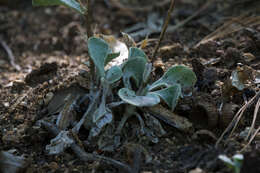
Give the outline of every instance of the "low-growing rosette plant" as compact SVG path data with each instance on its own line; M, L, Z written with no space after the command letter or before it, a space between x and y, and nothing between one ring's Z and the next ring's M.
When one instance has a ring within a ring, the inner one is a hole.
M189 68L185 66L179 65L169 68L161 78L156 81L152 82L151 77L153 67L149 61L147 55L140 49L136 47L127 48L128 56L124 62L107 68L108 64L120 56L120 52L115 52L112 46L107 42L99 37L89 37L87 41L88 52L90 57L90 61L94 63L94 69L90 75L95 75L94 81L90 81L90 86L89 91L81 100L88 100L88 104L84 110L79 121L72 122L63 124L73 124L72 133L77 134L83 125L87 132L89 142L97 142L98 148L107 151L114 151L122 142L122 137L129 136L129 124L136 128L131 129L136 131L136 136L141 137L145 137L154 143L158 142L158 137L166 133L158 120L143 108L155 106L163 102L173 111L177 104L179 99L191 92L196 82L196 77L193 71ZM70 8L82 15L87 14L87 8L80 3L74 0L32 0L33 5L40 6L62 5ZM62 114L59 119L71 121L69 116L74 116L73 104L66 106L64 115ZM127 126L127 121L134 116L138 123L129 123ZM63 137L68 131L69 125L66 125L62 130ZM56 153L62 152L69 144L67 144L65 148L63 142L60 143L64 146ZM49 149L56 150L57 146L53 144ZM59 139L55 141L65 141ZM70 103L78 102L75 100Z
M103 92L101 102L98 108L92 116L92 123L95 123L103 119L107 114L112 115L109 107L112 105L118 105L116 106L124 105L124 111L120 113L122 118L115 131L114 135L120 135L122 128L123 130L124 125L131 116L136 116L140 124L140 133L144 135L149 135L145 132L149 129L145 127L146 122L142 118L149 115L143 113L141 108L154 106L162 102L166 103L171 110L173 111L179 99L188 91L192 91L196 81L196 77L193 71L188 67L179 65L169 68L161 78L154 82L150 83L150 78L152 70L152 64L148 62L148 58L142 50L136 47L130 47L128 59L125 62L118 66L113 66L107 70L105 70L105 66L112 60L117 57L120 53L112 52L109 44L100 38L94 37L88 38L88 49L90 57L96 66L97 78L100 85L98 88L102 88ZM121 101L113 101L106 105L106 96L113 95L114 98L118 97L113 93L109 92L115 83L120 83L120 80L122 84L121 87L116 85L117 94ZM95 127L90 131L99 132L102 130ZM92 134L90 133L90 136L94 136L98 133ZM157 141L154 137L151 141Z

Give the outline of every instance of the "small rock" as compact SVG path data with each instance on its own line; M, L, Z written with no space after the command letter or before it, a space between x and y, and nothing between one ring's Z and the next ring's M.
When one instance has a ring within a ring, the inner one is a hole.
M196 168L194 169L189 171L189 173L206 173L200 168Z
M5 107L9 107L10 106L9 102L4 102L3 104Z

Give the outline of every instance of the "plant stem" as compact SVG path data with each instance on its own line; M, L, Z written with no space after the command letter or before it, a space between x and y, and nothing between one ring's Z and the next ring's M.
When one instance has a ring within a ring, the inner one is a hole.
M91 14L90 10L89 6L90 8L90 0L87 0L86 11L85 15L86 19L87 34L88 38L92 36L93 34L91 27L91 21L90 14L91 16L90 12Z
M131 105L127 105L125 113L124 113L122 118L116 130L116 133L114 133L118 135L120 134L122 129L129 117L131 117L134 113L136 109L136 107Z
M160 34L159 40L156 46L152 57L152 61L154 60L159 48L161 42L163 38L165 33L168 26L168 24L170 20L172 11L173 11L174 7L174 0L171 0L171 2L170 7L169 7L167 16L164 22L164 24L162 30Z
M91 17L90 4L90 0L85 0L87 1L86 4L87 2L86 7L85 18L86 22L87 34L88 38L92 37L93 35L93 33L91 27L91 19L90 15ZM94 63L90 57L89 59L90 63L90 67L91 81L94 81L95 83L95 68Z

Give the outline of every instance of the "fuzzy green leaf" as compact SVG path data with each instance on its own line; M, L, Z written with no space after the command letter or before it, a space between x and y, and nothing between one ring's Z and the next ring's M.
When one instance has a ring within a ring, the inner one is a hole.
M138 87L140 86L143 79L143 75L145 67L145 65L147 62L145 58L143 57L137 56L139 57L134 57L130 59L124 64L123 71L123 80L125 87L131 89L132 87L130 80L131 78L135 82L134 86Z
M148 93L147 95L143 96L137 96L134 91L127 88L121 88L118 92L119 97L125 102L138 107L151 106L153 106L159 103L160 101L160 99L156 94L152 93Z
M117 81L121 78L123 74L121 68L120 68L117 66L112 66L106 73L106 80L109 81L107 82L111 84Z
M159 90L160 91L151 92L156 94L161 97L160 98L164 100L164 101L172 110L173 111L177 104L179 97L180 99L181 93L181 86L178 84L171 86L167 88Z
M135 47L131 47L129 50L129 57L128 58L130 59L138 56L141 57L145 58L147 61L148 58L144 52L140 49Z
M92 37L88 39L88 49L90 56L90 57L93 61L97 69L100 76L100 77L104 77L105 75L104 64L105 66L105 61L107 57L110 52L110 50L108 44L103 40L99 38L93 37Z
M181 66L176 66L172 67L158 80L151 85L149 89L150 91L158 88L172 86L170 85L180 84L182 88L183 89L192 88L195 84L197 79L195 73L189 68L185 66L183 66L179 65Z
M77 1L73 0L32 0L32 4L35 6L48 6L59 5L63 5L70 8L83 15L84 15L85 12L84 9Z

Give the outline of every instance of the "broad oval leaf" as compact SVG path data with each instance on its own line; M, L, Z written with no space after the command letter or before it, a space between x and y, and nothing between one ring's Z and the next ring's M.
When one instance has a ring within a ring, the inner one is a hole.
M144 59L148 60L148 58L144 52L140 49L135 47L131 47L129 50L129 57L128 58L130 59L138 56L141 57L146 58Z
M83 15L85 14L84 6L83 8L77 1L73 0L32 0L32 4L35 6L48 6L59 5L63 5L70 8Z
M107 82L111 84L117 81L121 78L123 74L121 68L117 66L114 66L110 68L106 73L106 80L109 81Z
M137 96L134 91L127 88L121 88L118 92L119 97L124 101L132 105L139 107L149 106L153 106L159 103L160 101L160 99L156 94L152 93L148 93L147 95L143 96Z
M153 92L152 93L156 94L161 97L160 98L164 100L164 102L171 108L172 112L176 106L181 95L181 86L178 84L171 86L167 88L163 89Z
M110 50L108 44L103 40L99 38L93 37L92 37L88 39L88 49L90 56L90 57L93 61L97 69L100 76L100 77L104 77L105 75L104 64L105 66L105 60L110 52Z
M195 85L197 79L195 73L189 68L188 67L179 65L180 66L175 66L170 68L163 76L151 85L149 89L150 91L158 88L172 86L170 85L180 84L183 90L191 88Z
M130 80L131 79L133 79L135 83L135 86L138 87L140 86L142 81L143 81L143 75L145 67L145 65L147 62L145 58L141 57L133 57L135 58L128 59L128 61L124 64L123 71L123 78L124 86L130 89L132 88L132 86Z

